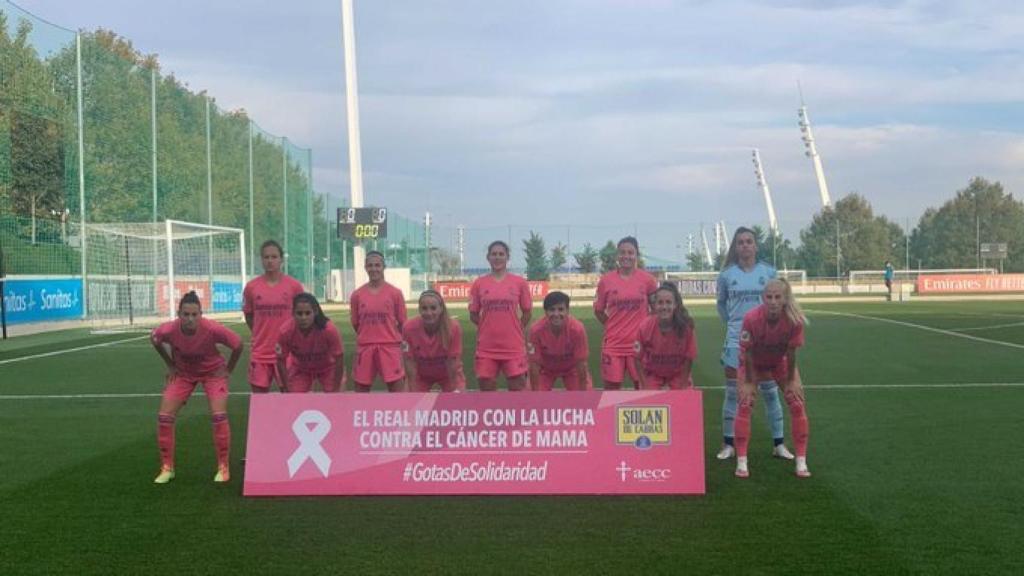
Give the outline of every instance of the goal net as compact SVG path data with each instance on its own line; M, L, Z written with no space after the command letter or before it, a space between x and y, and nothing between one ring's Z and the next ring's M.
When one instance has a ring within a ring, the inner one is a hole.
M178 300L186 292L194 290L200 298L204 312L225 312L241 310L243 288L245 281L245 237L241 229L169 220L155 223L95 223L86 225L85 294L87 317L94 332L145 330L160 322L174 317Z

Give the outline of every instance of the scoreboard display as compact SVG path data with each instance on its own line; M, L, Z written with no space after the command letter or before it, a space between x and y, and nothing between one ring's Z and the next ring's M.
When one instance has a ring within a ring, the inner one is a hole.
M387 238L387 208L379 207L348 208L339 206L337 220L339 238L353 240L371 240Z

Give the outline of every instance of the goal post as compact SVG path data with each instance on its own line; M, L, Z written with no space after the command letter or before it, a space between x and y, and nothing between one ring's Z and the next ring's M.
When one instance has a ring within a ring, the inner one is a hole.
M89 245L87 275L84 279L89 293L87 314L94 331L145 330L158 322L175 317L177 302L184 293L194 289L199 297L204 312L228 312L241 310L246 264L245 234L241 229L172 220L161 222L139 223L94 223L86 225L86 241Z

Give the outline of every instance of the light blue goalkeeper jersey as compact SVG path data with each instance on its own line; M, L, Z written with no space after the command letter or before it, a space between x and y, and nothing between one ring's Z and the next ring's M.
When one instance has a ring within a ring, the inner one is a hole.
M739 265L731 265L720 272L717 282L717 309L720 317L727 325L725 348L739 347L739 336L745 314L762 303L762 296L766 283L777 276L775 267L759 261L749 272L745 272Z

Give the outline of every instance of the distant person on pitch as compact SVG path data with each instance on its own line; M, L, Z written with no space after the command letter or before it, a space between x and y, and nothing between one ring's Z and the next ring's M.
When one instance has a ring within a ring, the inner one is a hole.
M650 274L638 267L639 250L637 238L626 236L617 243L617 269L606 273L600 278L594 303L594 315L605 328L601 349L601 374L604 390L620 390L628 372L635 386L639 388L640 377L635 364L635 344L640 325L650 313L650 297L658 287L656 279Z
M697 347L693 321L684 305L677 287L671 283L663 283L653 295L654 314L646 318L640 326L635 346L637 371L640 375L640 388L646 390L659 390L665 388L676 390L693 388L693 382L691 376L693 363L697 354Z
M179 302L177 319L160 325L152 332L151 343L167 367L166 381L158 413L158 444L162 468L153 483L166 484L175 477L175 428L176 414L184 406L198 384L202 384L209 404L218 469L213 482L228 482L230 478L229 455L231 436L227 412L228 380L242 353L242 340L237 334L215 321L202 318L200 299L193 290L183 296ZM226 363L217 345L231 349L231 355Z
M370 392L376 377L381 377L390 392L402 392L405 388L405 374L402 357L402 330L408 316L402 291L384 280L385 256L377 251L371 251L366 254L364 266L370 281L353 292L350 298L351 322L356 334L356 356L353 368L353 378L356 392Z
M531 317L532 299L527 281L520 276L508 272L509 246L501 240L490 243L487 250L487 259L491 267L491 272L476 279L471 286L469 308L471 321L478 326L478 335L474 366L480 391L497 391L497 376L504 373L509 391L520 391L526 389L528 368L525 331Z
M887 300L890 301L892 300L892 284L894 276L894 269L891 261L886 260L884 267L884 280L887 291Z
M804 392L797 364L797 349L804 344L804 330L807 320L793 296L791 286L784 279L772 279L766 285L763 296L763 303L745 315L740 336L741 356L739 371L739 407L735 424L737 460L736 477L749 477L747 450L750 436L752 407L759 386L763 391L765 383L777 384L782 387L791 416L791 424L796 453L796 475L802 478L811 477L806 461L809 432L809 425L806 413Z
M277 371L277 357L276 348L281 328L291 317L294 296L304 292L303 284L282 272L283 251L279 243L273 240L266 240L259 249L264 273L248 282L243 290L243 311L246 323L251 331L251 353L248 380L253 393L268 393L275 379L280 389L284 391L283 382Z
M776 277L776 268L757 260L757 245L754 231L745 227L739 227L734 233L724 266L717 279L717 310L720 317L726 324L726 336L721 357L725 378L725 396L723 402L723 444L717 456L718 460L725 460L735 456L734 437L734 424L737 408L737 373L740 345L739 338L744 316L747 312L761 304L763 290L768 281ZM774 443L773 456L792 460L793 456L784 443L784 430L783 413L777 386L773 383L765 383L760 390L765 402L766 415L770 425Z
M418 304L419 316L406 322L403 327L403 355L405 366L407 390L414 392L431 392L436 385L443 392L464 392L466 385L462 361L462 331L458 321L450 317L441 294L433 290L427 290L421 293Z
M566 391L582 391L593 389L588 366L589 350L586 331L582 323L571 315L569 310L570 298L566 293L555 291L548 294L543 301L544 317L530 327L527 348L530 365L530 380L532 389L536 391L551 391L556 381L561 379Z
M303 292L293 298L292 319L285 323L279 335L277 347L277 367L284 389L290 393L306 393L312 391L317 382L323 392L338 392L344 389L346 381L342 338L336 327L324 313L315 295Z

